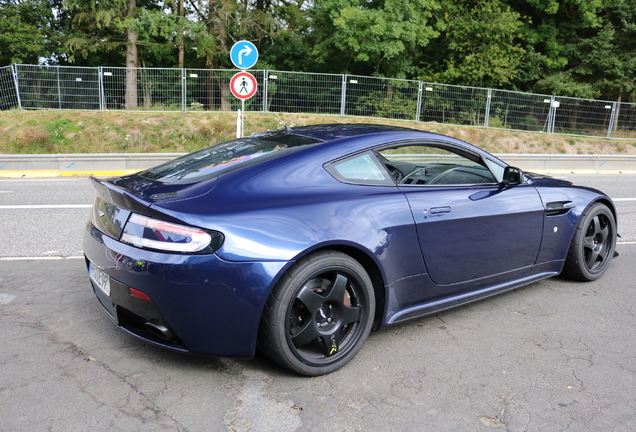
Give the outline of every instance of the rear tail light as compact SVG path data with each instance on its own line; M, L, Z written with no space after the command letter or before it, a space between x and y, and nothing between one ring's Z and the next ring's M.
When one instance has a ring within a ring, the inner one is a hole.
M133 213L128 220L119 241L139 247L161 251L189 253L212 253L219 249L223 242L223 234L216 232L170 223L150 218Z

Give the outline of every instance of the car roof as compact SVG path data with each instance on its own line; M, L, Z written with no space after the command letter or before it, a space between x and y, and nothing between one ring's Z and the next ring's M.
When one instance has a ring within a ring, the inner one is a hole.
M395 126L376 124L327 124L323 125L316 125L296 127L291 128L287 126L282 132L294 135L310 137L324 142L309 147L304 151L299 151L296 157L304 157L302 153L324 153L326 158L331 159L387 143L414 140L422 140L439 141L456 146L494 160L499 160L484 150L462 140L449 136L417 129Z
M339 139L384 132L390 132L403 131L416 132L417 130L409 128L394 126L375 124L325 124L323 125L315 125L295 127L286 127L285 131L290 134L306 136L328 142Z

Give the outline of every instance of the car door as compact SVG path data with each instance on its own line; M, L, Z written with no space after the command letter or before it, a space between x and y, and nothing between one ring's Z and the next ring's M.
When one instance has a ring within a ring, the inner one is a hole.
M503 173L491 169L480 155L460 148L434 143L392 147L379 151L380 157L410 204L422 253L430 277L435 284L448 287L447 294L462 288L461 284L511 272L534 265L541 245L544 209L540 197L534 188L524 184L508 187L497 180ZM491 160L491 167L496 168Z

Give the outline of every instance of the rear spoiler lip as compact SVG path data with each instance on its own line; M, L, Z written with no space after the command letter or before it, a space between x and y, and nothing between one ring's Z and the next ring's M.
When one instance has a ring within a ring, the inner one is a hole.
M90 175L89 179L96 190L97 195L104 200L124 209L146 216L151 217L150 205L153 204L141 200L130 193L111 184L109 182L100 180Z

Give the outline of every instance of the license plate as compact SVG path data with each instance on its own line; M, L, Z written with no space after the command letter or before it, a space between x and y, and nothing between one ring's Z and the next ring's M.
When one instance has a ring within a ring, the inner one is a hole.
M91 279L95 284L102 292L108 296L110 296L110 290L111 292L110 283L110 277L95 266L91 262L89 269L89 275Z

